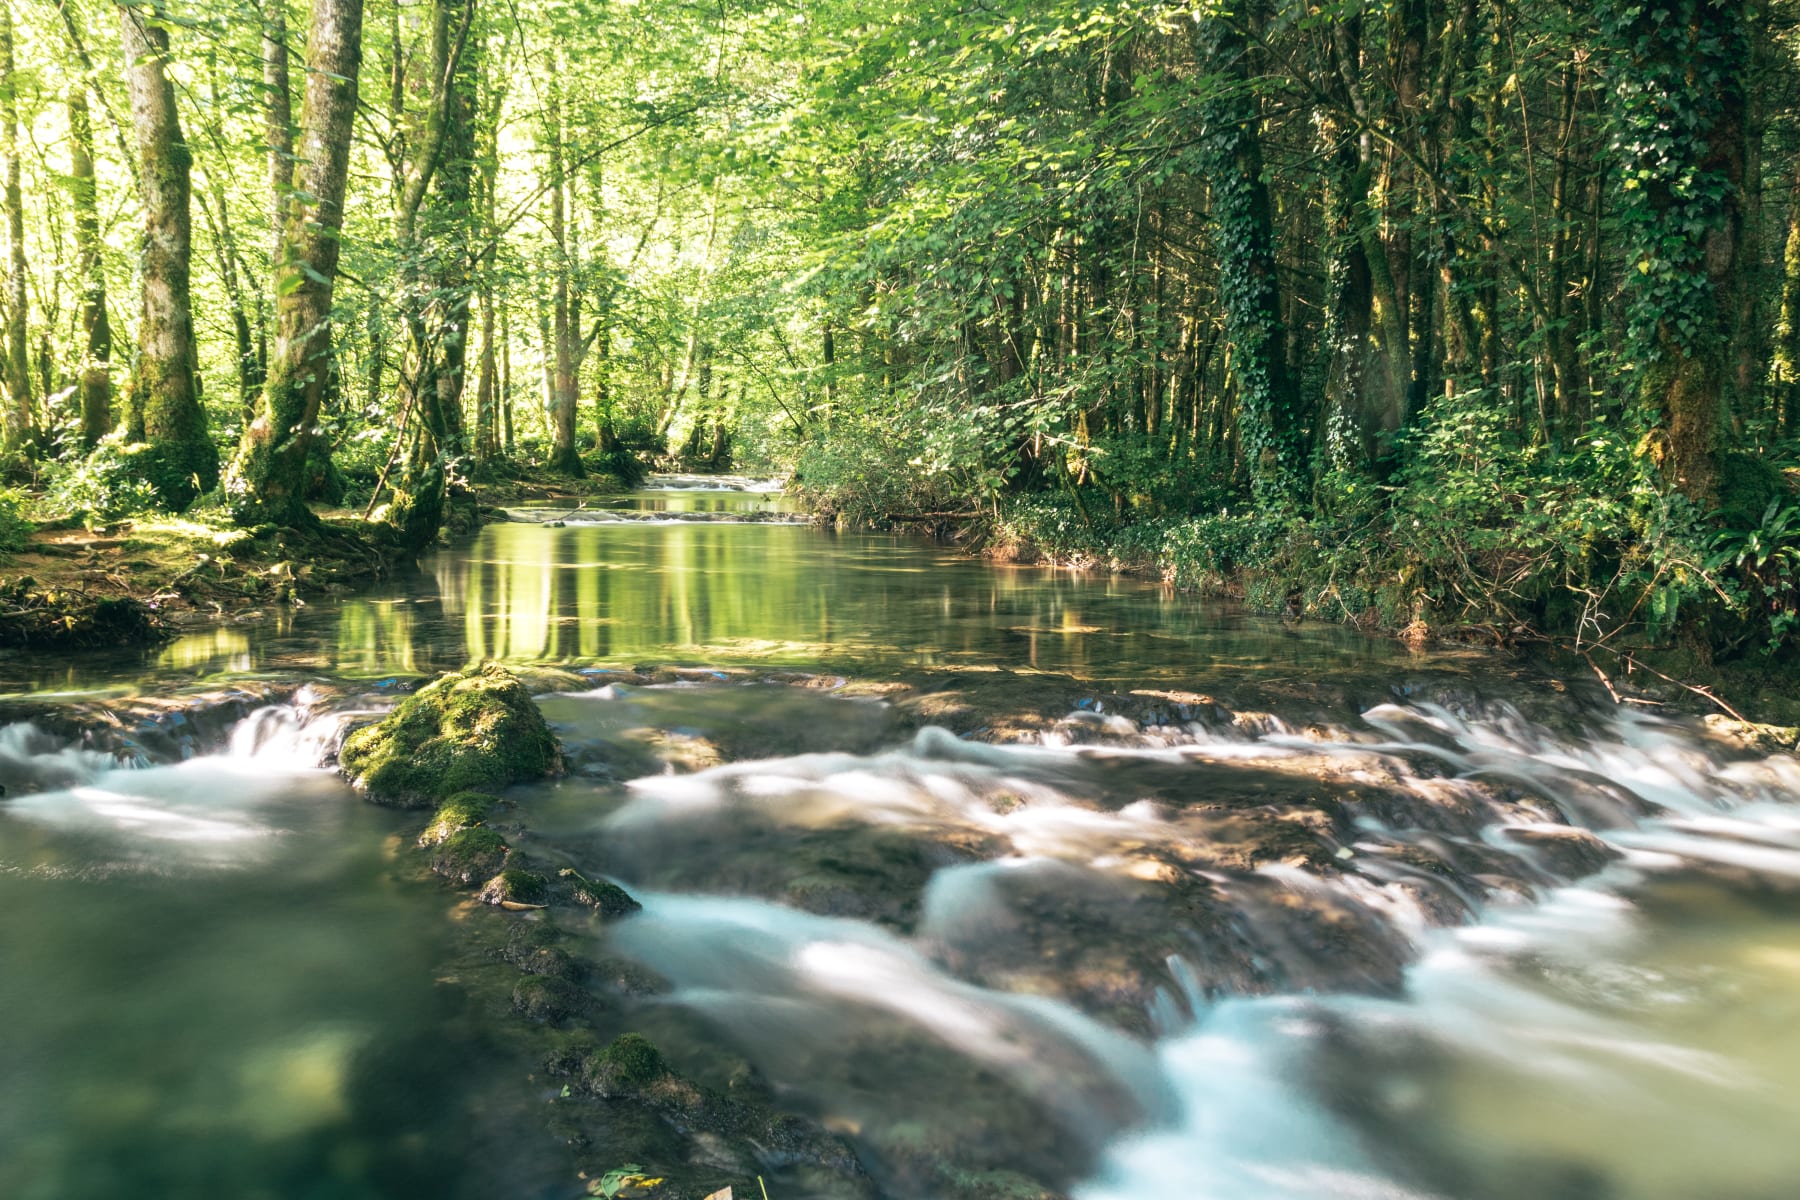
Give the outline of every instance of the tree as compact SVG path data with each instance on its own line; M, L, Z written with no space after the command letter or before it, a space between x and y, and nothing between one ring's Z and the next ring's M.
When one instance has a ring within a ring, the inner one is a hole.
M300 144L285 207L281 252L275 266L274 336L267 375L254 420L247 426L224 487L236 518L245 524L266 520L296 526L312 519L304 500L308 458L329 376L332 351L332 302L341 246L351 138L362 55L363 0L314 0L307 49L307 80L300 123Z
M28 366L27 329L29 307L21 171L22 152L18 108L19 79L14 58L14 25L10 4L0 4L0 206L4 211L6 262L4 300L3 377L6 394L3 441L6 450L17 451L37 435L37 423Z
M1743 234L1749 37L1744 0L1655 0L1624 8L1602 5L1599 17L1615 57L1614 144L1619 156L1619 219L1632 268L1625 276L1630 296L1630 330L1638 368L1638 396L1658 428L1650 443L1670 479L1690 499L1705 505L1715 498L1718 480L1718 445L1731 384L1729 341L1736 317L1735 285Z
M218 483L218 453L208 433L207 417L200 400L190 289L191 255L191 154L179 120L174 89L166 70L170 44L162 7L118 6L137 149L137 172L144 224L141 257L142 286L138 334L138 359L127 395L127 421L131 437L148 445L140 460L146 478L169 506L180 510Z
M85 80L70 87L67 102L71 139L70 190L73 202L78 274L81 284L81 323L83 342L78 384L81 439L90 450L113 426L110 364L112 341L102 249L92 126Z

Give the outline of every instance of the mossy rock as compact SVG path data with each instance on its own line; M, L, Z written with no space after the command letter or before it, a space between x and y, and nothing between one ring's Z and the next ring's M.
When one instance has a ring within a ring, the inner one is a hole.
M622 917L641 910L642 905L623 889L609 882L590 880L573 868L563 868L558 875L569 896L575 902L594 909L602 916L608 918Z
M583 1081L594 1094L606 1098L628 1097L669 1076L670 1071L661 1053L653 1043L638 1033L625 1033L606 1047L587 1056L580 1069Z
M340 767L355 787L373 802L403 806L424 806L466 791L491 790L557 773L562 765L559 746L523 684L506 668L491 664L472 671L444 676L404 700L385 720L350 734L340 755Z
M543 906L548 900L548 883L543 875L519 869L504 869L488 880L477 897L483 903L499 906L512 905Z
M423 846L437 846L459 832L481 824L496 802L496 798L485 793L468 791L452 795L440 805L431 823L420 836L419 844Z
M587 1006L587 995L581 988L563 978L545 975L530 975L520 980L513 991L512 1004L514 1010L532 1020L555 1024L579 1013Z
M458 885L466 887L496 877L503 868L509 847L499 834L485 827L460 829L442 841L436 848L431 859L431 870Z
M583 974L582 964L557 945L559 935L554 927L544 922L515 921L506 944L500 951L500 958L527 974L575 980Z

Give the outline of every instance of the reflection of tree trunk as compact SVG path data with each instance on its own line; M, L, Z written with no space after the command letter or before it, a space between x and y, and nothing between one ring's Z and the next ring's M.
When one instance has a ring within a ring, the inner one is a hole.
M169 57L169 39L159 10L122 6L119 11L138 154L137 170L145 227L140 263L142 281L137 363L129 393L132 432L150 445L147 453L138 457L147 477L165 503L181 509L218 482L218 460L199 395L190 293L191 249L191 155L179 122L174 89L164 67Z
M90 448L112 429L110 359L112 338L108 313L93 154L93 135L85 85L78 84L69 91L67 106L71 135L71 191L78 258L77 270L81 283L81 324L85 343L78 384L82 442Z
M29 374L27 339L28 304L21 171L22 156L17 99L19 84L14 61L14 31L10 5L0 5L0 157L0 173L3 177L6 266L4 301L4 379L7 401L3 419L5 449L18 450L37 435L37 424Z

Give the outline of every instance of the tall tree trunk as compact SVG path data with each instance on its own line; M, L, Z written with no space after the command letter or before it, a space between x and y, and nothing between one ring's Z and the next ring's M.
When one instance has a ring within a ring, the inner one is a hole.
M1600 27L1611 35L1616 85L1612 118L1625 181L1620 207L1630 257L1631 321L1641 403L1659 422L1659 437L1651 442L1668 479L1693 502L1710 506L1717 491L1719 431L1731 386L1730 337L1737 315L1733 289L1742 246L1748 100L1749 28L1744 0L1672 0L1668 3L1599 12Z
M1226 81L1202 108L1206 128L1203 147L1211 191L1212 217L1219 229L1220 290L1232 352L1246 465L1259 503L1269 508L1298 497L1302 474L1299 402L1289 373L1276 276L1272 208L1263 176L1257 101L1251 91L1247 41L1240 28L1217 16L1202 22L1197 42L1201 61L1225 73Z
M270 520L293 526L312 520L304 501L309 450L331 373L331 307L340 246L352 124L356 110L363 16L363 0L314 0L309 37L307 83L301 117L303 147L290 195L275 285L275 333L268 373L255 420L246 428L225 487L237 520L247 523Z
M218 455L208 433L206 413L200 400L190 290L191 254L191 155L180 125L173 86L165 68L169 55L169 40L162 11L120 5L119 14L138 155L137 171L144 223L141 262L142 287L137 366L130 384L130 408L149 448L139 459L146 477L164 503L181 510L218 482Z
M1788 220L1782 265L1783 269L1779 311L1772 348L1772 375L1781 433L1790 438L1800 431L1800 164L1796 164L1789 181Z
M575 443L578 396L576 349L576 314L571 307L571 263L566 198L567 171L565 162L560 83L551 79L545 125L546 185L550 206L549 218L554 262L551 315L554 362L552 372L551 403L553 422L553 446L549 464L552 469L579 478L584 472Z
M264 125L268 182L268 249L271 268L279 272L284 253L287 209L295 178L294 137L286 12L288 0L262 0L262 30L261 37L264 97Z
M37 437L37 423L28 363L28 319L27 264L24 240L24 216L21 183L22 155L17 101L18 81L14 59L14 30L10 4L0 4L0 161L0 177L3 181L6 269L4 299L4 365L1 371L6 393L3 426L4 449L17 451Z
M93 133L85 83L71 87L67 100L71 140L70 178L81 293L81 323L85 345L78 380L79 407L82 443L90 449L112 430L110 361L112 341L102 252L97 186L93 154Z
M403 429L404 451L387 518L402 545L419 550L436 537L447 516L449 472L446 460L452 435L437 381L446 320L444 307L432 304L433 277L426 262L431 229L420 213L449 147L459 143L452 124L462 109L458 101L460 66L476 17L476 0L432 0L430 11L429 98L420 135L412 147L411 160L396 180L399 191L395 219L396 242L408 264L400 307L408 342L401 372L401 410L411 415L410 429ZM404 96L404 62L396 25L394 103L401 104Z

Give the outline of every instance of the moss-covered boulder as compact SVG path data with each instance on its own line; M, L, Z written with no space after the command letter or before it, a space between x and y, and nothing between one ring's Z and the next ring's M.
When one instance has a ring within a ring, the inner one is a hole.
M651 1042L638 1033L624 1033L604 1048L591 1053L580 1063L579 1070L583 1082L595 1095L605 1098L635 1096L651 1085L668 1077L670 1072L660 1050Z
M548 881L541 874L521 869L504 869L487 881L477 898L483 903L498 906L515 905L540 907L549 901Z
M443 840L435 849L431 857L431 870L459 886L470 887L499 875L504 866L509 847L499 834L485 827L461 829Z
M568 898L577 903L596 910L602 917L611 918L622 917L641 910L642 905L623 889L609 882L590 880L573 868L563 868L559 873L559 881Z
M555 774L562 767L559 746L522 682L506 668L492 664L465 672L444 676L406 699L385 720L351 734L340 753L340 767L355 787L373 802L403 806L426 806L466 791L490 790Z

